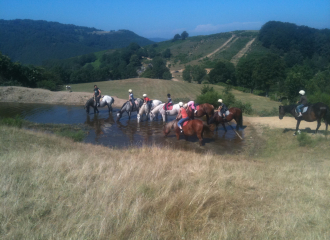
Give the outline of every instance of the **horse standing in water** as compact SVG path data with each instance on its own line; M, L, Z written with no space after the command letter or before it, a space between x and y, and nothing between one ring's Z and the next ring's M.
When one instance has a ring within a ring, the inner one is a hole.
M226 117L224 120L222 116L221 117L218 111L214 113L214 114L210 119L208 124L216 123L216 131L218 128L218 124L219 126L220 122L227 133L227 130L225 126L225 122L229 122L234 119L236 122L236 130L239 130L239 127L243 127L242 109L241 111L241 109L233 107L233 108L228 109L228 116L226 113Z
M188 140L188 136L197 135L199 142L200 146L204 145L203 144L203 134L205 129L209 129L207 125L204 125L203 121L202 121L198 119L194 119L194 114L190 107L188 107L187 112L188 116L192 119L191 120L185 121L182 128L186 140ZM175 129L174 130L178 141L180 138L180 129L177 124L179 120L176 119L164 125L164 127L163 132L164 130L164 135L166 136L170 133L171 129Z
M297 117L296 110L296 105L280 106L279 107L279 119L283 119L285 113L289 113L294 116L297 121L296 130L294 134L292 135L295 135L300 132L299 127L301 120L307 121L308 122L312 122L317 121L317 127L315 131L315 135L321 125L321 119L323 118L325 122L326 126L326 131L328 131L328 125L330 121L330 111L329 107L325 104L320 102L314 104L308 105L308 107L307 111L302 113L302 117Z
M112 112L112 105L114 102L114 98L110 97L112 96L104 95L100 100L100 107L108 106L109 113ZM86 103L84 107L85 110L86 108L86 112L89 113L89 108L92 107L94 108L94 114L99 113L99 111L97 107L96 102L94 99L94 97L90 99L89 99Z
M157 114L159 113L162 115L164 123L166 120L167 115L177 115L179 113L180 109L179 105L178 104L174 104L172 109L170 110L164 110L164 104L160 104L154 109L150 112L150 120L152 121Z
M143 102L143 100L139 98L138 97L135 101L135 105L134 107L132 106L130 101L125 102L117 114L117 118L116 121L117 121L121 118L123 113L125 112L129 113L128 114L130 120L131 115L131 111L132 112L134 111L139 112L139 108L142 106Z
M203 103L205 104L201 104L196 107L197 112L193 115L196 117L200 118L204 116L205 114L206 116L207 122L209 125L209 120L214 114L214 106L208 103Z
M141 107L137 116L137 118L138 122L139 122L143 115L144 114L146 114L148 120L148 113L159 105L162 104L162 101L158 100L152 100L151 107L151 109L149 109L149 105L145 103L143 103L142 107Z

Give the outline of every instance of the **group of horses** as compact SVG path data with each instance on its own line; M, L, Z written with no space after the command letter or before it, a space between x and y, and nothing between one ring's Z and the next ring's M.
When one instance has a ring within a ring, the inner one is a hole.
M225 124L234 119L236 122L236 130L243 126L242 110L235 107L228 109L228 113L224 119L219 113L220 112L214 110L214 106L207 103L197 105L197 112L193 111L190 107L187 109L187 113L191 120L186 122L183 127L183 132L186 138L192 135L196 135L199 139L200 145L202 145L203 135L204 130L211 124L215 124L217 129L220 123L223 127L225 131L227 131ZM125 112L128 114L129 120L132 112L137 112L137 122L141 121L143 115L149 116L151 121L158 118L158 115L161 115L164 122L167 122L167 116L177 115L180 110L179 104L174 104L171 109L165 109L164 105L166 105L159 100L152 100L151 105L144 103L142 99L137 98L134 105L129 101L125 102L118 112L116 120L118 122ZM299 128L300 122L303 120L309 122L317 121L317 127L315 131L316 134L321 124L321 120L323 119L326 125L326 132L328 129L328 124L330 121L330 110L328 106L323 103L309 104L307 111L302 114L302 117L297 117L296 109L296 105L279 106L279 118L282 119L286 113L289 113L295 117L297 121L296 130L294 134L300 133ZM166 137L173 128L175 132L178 140L180 137L180 130L177 124L178 120L174 120L164 125L164 133ZM114 100L111 96L105 95L100 100L99 107L103 107L108 106L109 113L111 113ZM94 109L94 113L98 113L98 107L93 97L86 102L85 107L87 113L89 113L90 106ZM195 117L200 118L206 115L206 124L199 119L195 119Z
M187 136L197 135L200 145L202 145L203 137L203 133L205 129L209 129L208 125L213 123L217 126L221 123L226 132L225 122L230 122L233 118L236 122L236 130L243 126L242 111L238 108L230 108L228 114L225 119L219 115L217 111L214 111L214 106L207 103L196 106L197 112L193 111L190 107L187 109L187 113L190 118L190 120L185 123L183 127L183 133L187 140ZM142 99L137 98L134 105L129 101L125 102L117 113L116 121L119 121L126 111L130 120L132 112L137 112L137 120L139 123L144 115L152 121L158 118L158 115L161 115L164 122L166 122L168 116L178 115L180 108L179 104L175 104L169 109L165 110L164 103L159 100L152 100L151 105L144 103ZM176 119L164 125L164 134L166 137L173 128L177 138L180 139L180 130L177 124L178 120ZM105 95L100 100L99 107L103 107L108 106L109 113L111 113L114 100L111 96ZM91 106L94 110L94 113L99 113L98 107L93 97L86 102L85 107L87 114ZM201 119L195 119L195 117L200 118L206 115L206 125Z

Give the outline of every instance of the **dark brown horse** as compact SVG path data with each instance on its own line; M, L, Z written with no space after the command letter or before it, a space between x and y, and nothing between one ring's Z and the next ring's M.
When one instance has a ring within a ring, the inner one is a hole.
M198 119L193 119L195 120L190 120L185 123L187 124L183 126L183 134L185 135L185 139L188 140L188 136L198 135L196 136L198 137L200 146L202 146L203 142L203 133L205 128L207 128L207 127L202 121ZM180 137L180 130L177 124L179 120L174 120L170 122L165 124L164 126L164 130L163 130L166 137L170 132L172 128L173 129L174 129L176 136L179 141Z
M205 116L203 115L206 115L207 122L209 125L209 120L214 114L214 106L208 103L203 103L205 104L201 104L197 106L198 109L196 113L195 112L195 117L199 117L198 118Z
M218 125L221 124L227 133L227 130L224 123L229 122L234 119L236 122L236 130L239 130L239 127L243 127L242 109L238 108L233 107L233 108L228 109L229 113L229 115L227 115L225 119L221 116L220 115L218 111L216 111L212 117L213 118L210 118L209 124L215 123L216 125L216 129L218 129Z
M304 113L302 113L302 117L297 117L297 115L295 111L296 107L296 105L279 106L279 119L283 119L285 113L289 113L294 116L297 121L296 130L294 134L293 135L300 133L299 128L300 122L303 120L308 122L312 122L317 121L317 127L315 131L315 135L321 125L321 119L323 118L325 122L326 126L326 131L328 131L328 125L330 121L330 110L328 106L325 104L320 102L313 104L309 105L307 111Z

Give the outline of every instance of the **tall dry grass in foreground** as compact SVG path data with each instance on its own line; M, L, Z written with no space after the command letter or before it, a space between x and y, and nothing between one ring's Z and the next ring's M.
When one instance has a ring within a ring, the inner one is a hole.
M297 143L289 139L290 132L282 140L284 134L273 131L269 146L266 142L262 150L255 150L236 156L202 155L183 151L154 147L132 148L124 150L111 149L104 147L78 143L60 137L0 126L0 156L1 218L0 238L5 239L246 239L330 239L330 166L328 142L322 143L317 147L302 149L297 147ZM273 144L281 139L277 146ZM295 148L292 152L290 146Z

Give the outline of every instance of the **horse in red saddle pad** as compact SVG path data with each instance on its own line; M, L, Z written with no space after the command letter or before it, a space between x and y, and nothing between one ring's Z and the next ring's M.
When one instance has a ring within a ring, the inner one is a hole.
M209 124L209 120L214 114L214 106L210 104L206 103L202 104L201 104L196 107L197 112L195 113L195 117L199 117L198 118L205 116L203 115L206 115L207 124Z
M172 110L173 108L173 104L171 103L165 103L163 107L163 110Z

